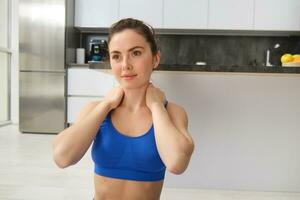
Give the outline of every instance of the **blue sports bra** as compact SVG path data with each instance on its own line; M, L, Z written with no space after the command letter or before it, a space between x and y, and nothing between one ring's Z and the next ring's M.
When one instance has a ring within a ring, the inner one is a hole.
M121 133L113 126L111 118L111 113L110 111L102 123L94 140L91 154L95 165L94 172L99 175L107 177L138 181L156 181L163 180L165 176L165 172L166 168L159 155L155 140L153 123L149 130L143 135L135 137L127 136Z

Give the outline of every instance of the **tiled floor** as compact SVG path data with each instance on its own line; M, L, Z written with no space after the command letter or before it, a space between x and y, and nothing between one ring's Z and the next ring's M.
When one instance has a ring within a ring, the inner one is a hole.
M92 199L93 193L93 170L89 151L79 163L66 169L60 169L56 167L52 159L51 144L54 135L30 134L23 134L18 131L18 125L8 125L0 128L0 200L87 200ZM188 189L164 188L161 196L161 200L249 200L300 200L300 193L282 193L235 191L205 190L197 189Z

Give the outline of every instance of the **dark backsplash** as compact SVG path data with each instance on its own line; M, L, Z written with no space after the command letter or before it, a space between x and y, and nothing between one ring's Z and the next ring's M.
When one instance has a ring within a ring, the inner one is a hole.
M192 65L200 61L205 62L209 65L236 66L264 66L266 61L266 51L270 48L270 62L276 66L281 65L280 58L282 54L287 53L296 54L296 53L300 54L300 37L277 37L255 36L214 36L192 35L161 35L157 37L162 53L161 60L161 64L183 64ZM280 47L275 49L274 45L278 43Z
M280 58L283 53L300 54L300 36L240 36L206 35L158 35L157 40L161 50L161 64L174 65L193 65L197 62L206 62L207 65L214 66L264 66L266 61L266 50L270 50L270 63L276 66L281 66ZM82 46L88 49L88 41L91 37L95 37L107 38L107 34L94 34L84 33L82 36L81 46ZM275 49L274 45L278 43L280 47Z

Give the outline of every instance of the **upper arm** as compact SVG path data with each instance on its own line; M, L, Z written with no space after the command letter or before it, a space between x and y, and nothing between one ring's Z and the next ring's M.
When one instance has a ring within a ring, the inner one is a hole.
M186 136L187 139L192 143L193 143L193 140L191 136L188 131L188 117L186 112L183 107L180 106L173 103L169 102L167 108L167 110L171 120L176 128L180 131L179 132Z
M75 124L82 120L86 115L87 117L87 114L93 110L93 107L94 109L99 102L100 104L100 101L92 101L88 103L82 108L75 121L73 124ZM62 131L57 135L56 136L53 141L53 147L55 147L57 143L57 142L61 140L61 138L63 138L65 134L64 133L65 130L69 128L66 128L66 129Z
M93 107L94 109L99 102L100 104L100 101L92 101L88 103L83 107L78 115L75 120L73 124L75 124L82 120L85 116L87 116L88 113L93 110ZM53 142L54 143L56 143L56 141L60 140L61 136L62 138L64 134L63 135L64 130L60 132L55 138Z
M76 118L75 122L74 123L74 124L79 122L80 121L86 116L88 115L88 113L92 111L101 101L92 101L88 103L81 109L81 110L77 117Z

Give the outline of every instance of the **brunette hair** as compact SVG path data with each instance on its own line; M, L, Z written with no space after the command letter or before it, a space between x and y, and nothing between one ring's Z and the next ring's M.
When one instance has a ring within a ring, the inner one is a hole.
M126 19L121 19L121 20L115 23L111 26L109 30L108 43L109 44L114 34L121 32L126 29L130 29L134 30L139 34L145 38L145 39L149 44L153 55L156 55L158 51L158 46L155 39L155 32L152 26L149 25L140 20L135 19L131 18L124 18Z

